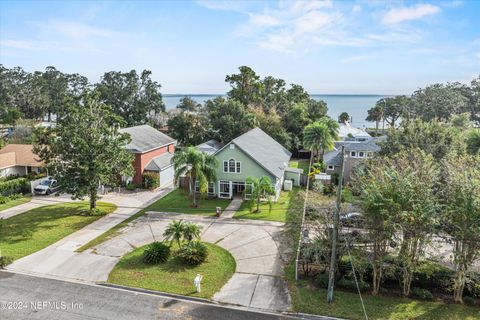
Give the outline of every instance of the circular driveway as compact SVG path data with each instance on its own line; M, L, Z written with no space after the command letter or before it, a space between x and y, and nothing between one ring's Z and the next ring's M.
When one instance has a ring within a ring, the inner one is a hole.
M202 227L201 240L219 245L229 251L236 260L236 272L223 288L212 298L219 302L270 310L283 311L290 308L290 298L287 287L283 279L283 267L290 257L291 251L283 236L283 223L251 220L243 220L171 213L147 212L145 215L133 221L117 236L93 248L92 253L111 258L119 258L133 249L155 241L163 241L163 233L167 225L174 219L194 222Z

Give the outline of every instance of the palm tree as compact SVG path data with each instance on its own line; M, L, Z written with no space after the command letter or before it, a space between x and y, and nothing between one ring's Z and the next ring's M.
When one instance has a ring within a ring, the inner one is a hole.
M305 127L304 131L304 135L303 144L305 148L312 150L314 154L317 159L327 150L331 150L334 146L334 142L337 138L338 132L338 123L337 123L331 119L336 126L336 127L329 121L321 120L313 123Z
M331 118L327 116L325 116L321 118L320 117L319 122L324 124L328 129L328 131L331 136L334 140L338 140L338 135L339 129L340 127L338 123Z
M184 224L183 234L183 238L189 242L190 242L195 239L199 239L202 227L194 223L190 222Z
M343 112L339 115L338 120L338 122L341 123L345 123L349 121L350 120L350 116L347 112Z
M263 176L259 179L254 177L247 177L246 182L246 184L250 184L252 187L252 202L254 198L256 201L257 208L255 212L259 213L260 211L260 199L262 195L269 195L273 194L275 190L274 189L271 180L268 176Z
M173 220L173 221L169 223L163 234L166 240L171 242L176 241L179 248L181 245L181 241L183 236L184 236L186 224L181 220L179 221Z
M189 192L192 199L193 206L197 207L195 192L195 186L197 181L198 181L200 192L205 192L208 188L208 182L216 180L216 172L218 165L218 161L214 156L201 152L194 147L188 147L174 154L172 161L175 168L175 181L178 181L181 176L187 176L189 179Z
M480 129L472 129L468 134L466 139L468 152L473 155L478 154L480 154Z

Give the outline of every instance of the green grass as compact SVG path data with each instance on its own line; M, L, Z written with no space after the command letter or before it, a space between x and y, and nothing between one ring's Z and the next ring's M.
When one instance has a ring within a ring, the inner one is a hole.
M199 208L190 208L190 200L180 188L172 191L167 195L163 197L119 224L108 230L99 236L78 249L75 252L82 252L97 245L117 236L120 232L120 230L127 226L132 221L143 215L146 211L162 211L186 213L194 213L199 214L214 215L216 207L219 206L223 209L231 202L227 199L216 199L200 200Z
M147 210L150 211L173 212L178 213L194 214L211 215L215 215L216 207L221 207L223 211L230 202L230 199L199 199L197 208L191 208L191 200L190 198L183 189L176 189L154 203L149 206Z
M364 301L368 318L372 320L388 319L389 320L407 320L411 319L420 320L438 320L442 319L455 320L467 320L480 319L480 308L470 307L439 302L420 301L406 298L402 298L382 296L373 296L369 294L362 294ZM358 294L350 292L336 290L334 293L334 303L330 306L326 301L327 290L314 287L306 280L294 281L293 276L292 268L289 268L288 276L290 293L292 298L292 304L294 311L299 312L351 319L365 319Z
M309 162L309 160L307 159L292 159L289 163L288 167L295 168L303 169L303 173L306 174L308 170Z
M14 200L9 201L3 204L0 204L0 212L4 210L8 209L12 207L26 203L31 201L31 196L23 196L19 198Z
M209 254L205 262L197 266L188 266L183 264L178 258L173 255L173 246L171 257L166 262L159 265L147 265L142 262L142 257L145 247L141 247L136 249L122 258L117 264L109 275L108 282L121 285L148 289L190 296L206 298L211 298L231 277L235 271L236 267L235 260L229 252L213 244L205 243L207 245ZM197 274L203 275L201 293L196 293L193 284L193 280Z
M297 197L298 192L301 188L294 188L291 192L282 191L277 201L273 203L271 213L269 209L269 204L266 202L262 202L260 206L260 213L253 212L256 210L256 204L254 205L252 214L250 211L250 205L249 201L244 201L239 209L234 216L234 218L245 219L263 220L284 222L287 220L287 216L288 210L292 203Z
M11 257L15 260L33 253L42 249L50 245L72 233L97 220L105 214L113 212L117 207L112 204L99 202L97 206L101 213L92 216L84 214L88 211L89 205L87 202L77 202L75 203L67 203L40 207L12 217L5 219L1 227L0 238L0 248L3 255Z

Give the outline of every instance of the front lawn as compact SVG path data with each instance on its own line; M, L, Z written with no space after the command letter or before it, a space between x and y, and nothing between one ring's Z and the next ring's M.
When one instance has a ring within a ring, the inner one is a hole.
M12 207L26 203L31 201L31 196L21 196L20 198L6 202L7 203L0 204L0 212L4 210L8 209Z
M12 217L5 219L0 226L0 248L2 255L11 257L15 260L33 253L42 249L54 243L89 224L97 220L106 214L113 212L117 207L112 204L99 202L97 206L101 213L92 216L86 214L90 205L86 202L76 202L74 203L65 203L40 207Z
M297 168L302 169L304 174L308 173L309 161L308 159L291 159L288 166L292 168Z
M295 188L291 191L282 191L277 201L273 203L271 212L268 202L262 202L260 206L260 213L254 212L256 209L256 202L253 208L253 212L250 212L250 205L249 201L244 201L239 209L234 216L234 218L245 219L263 220L284 222L288 220L287 219L288 210L296 199L298 199L297 195L300 188Z
M216 207L221 207L223 211L231 201L228 199L220 199L216 198L212 199L199 199L197 203L198 207L195 208L191 207L191 199L183 189L176 189L149 206L145 211L173 212L178 213L197 214L210 215L215 215Z
M172 247L172 253L169 259L164 263L157 265L151 265L143 263L142 257L145 246L136 249L122 258L117 264L109 275L108 282L116 284L178 294L206 298L211 298L231 277L235 271L236 267L235 260L229 252L213 244L205 243L208 248L209 254L206 261L197 266L191 266L183 264L179 259L173 255L173 250L177 247ZM201 274L203 277L201 288L201 293L196 293L193 285L193 281L197 274Z
M460 320L467 320L480 319L480 308L470 307L453 304L448 304L441 302L422 301L405 298L382 296L373 296L364 292L362 295L369 320L379 319L398 320L420 319L429 320L437 319ZM295 282L292 270L289 270L288 275L290 293L292 298L292 306L294 311L299 312L350 319L365 319L358 294L344 291L336 290L334 293L334 303L330 306L326 301L327 290L315 287L306 280L302 280Z

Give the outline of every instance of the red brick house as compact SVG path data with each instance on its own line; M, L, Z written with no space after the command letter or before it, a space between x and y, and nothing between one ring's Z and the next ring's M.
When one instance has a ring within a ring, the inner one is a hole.
M133 165L135 170L135 174L133 178L133 183L138 184L142 184L142 173L150 171L158 172L160 176L160 187L173 183L174 175L174 169L171 161L175 150L176 140L148 125L141 125L132 127L120 129L120 132L130 134L131 141L125 148L135 155Z

